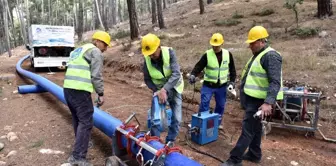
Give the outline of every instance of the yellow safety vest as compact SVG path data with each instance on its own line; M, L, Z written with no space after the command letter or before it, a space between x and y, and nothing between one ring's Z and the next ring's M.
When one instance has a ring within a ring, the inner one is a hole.
M261 99L266 99L269 86L269 83L266 71L263 68L260 62L261 58L268 52L271 51L275 51L273 48L269 47L265 49L265 50L258 54L258 55L254 60L247 75L246 80L244 87L244 90L245 94L249 95L249 96ZM282 100L283 98L283 91L282 74L282 70L281 73L281 86L276 99L278 100ZM243 78L245 74L249 64L252 59L252 57L251 57L242 72L242 78Z
M220 84L222 84L226 83L228 79L229 70L229 51L224 49L222 49L222 61L220 65L219 66L218 61L215 53L213 49L210 49L206 51L207 59L207 65L205 69L205 76L204 80L209 82L216 83L217 83L218 80L220 80Z
M170 77L172 73L172 71L170 67L170 60L169 47L165 47L161 46L162 55L163 65L163 71L164 75L157 69L153 66L152 65L150 56L145 56L146 65L149 72L149 74L153 82L159 90L160 89L161 89L168 80ZM181 94L183 92L184 84L182 74L177 84L174 88L177 92Z
M91 73L90 66L84 58L85 53L89 50L95 47L97 47L90 43L82 46L76 49L70 53L70 60L69 58L68 66L66 71L64 83L63 87L66 88L72 89L81 90L93 93L93 85L91 81Z

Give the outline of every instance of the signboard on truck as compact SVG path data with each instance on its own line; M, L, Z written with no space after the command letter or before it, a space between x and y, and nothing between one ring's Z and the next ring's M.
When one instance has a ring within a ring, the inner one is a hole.
M41 47L39 46L48 47L60 46L69 47L73 47L75 46L74 35L74 27L68 26L60 26L40 25L31 25L30 32L29 32L31 47Z

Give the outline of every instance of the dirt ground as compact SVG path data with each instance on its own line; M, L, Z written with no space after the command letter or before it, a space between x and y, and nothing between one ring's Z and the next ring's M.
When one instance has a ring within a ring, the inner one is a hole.
M321 112L322 117L319 122L319 128L329 137L335 138L336 127L335 118L336 98L332 95L336 93L335 80L335 69L326 70L319 66L306 69L299 68L298 66L306 67L308 63L314 66L320 63L327 67L336 61L335 48L323 50L330 56L319 57L315 56L325 45L335 42L335 17L324 21L312 17L312 13L316 8L316 1L307 1L300 7L300 26L318 26L327 31L330 37L324 38L315 37L306 39L299 39L287 34L282 33L285 27L289 27L295 16L289 10L282 8L283 2L276 2L268 0L253 0L249 2L232 0L213 4L207 7L205 15L199 16L197 2L188 0L170 6L165 13L167 29L157 32L164 36L163 43L175 48L183 71L188 73L207 47L210 34L217 31L224 33L225 39L225 47L231 50L235 57L238 74L250 55L244 44L240 44L245 40L247 31L254 21L264 24L270 30L270 34L277 35L272 40L273 47L280 50L285 60L284 75L285 80L299 81L305 85L310 85L323 91L325 96L330 96L329 100L322 101ZM0 153L0 165L12 166L17 165L60 165L65 162L70 153L74 139L70 113L66 107L49 93L20 95L16 92L18 86L32 83L16 74L15 65L19 59L28 53L23 47L19 47L14 50L14 56L9 58L4 55L0 56L0 74L6 80L0 80L0 142L5 143L5 147ZM139 49L139 41L133 42L129 48L120 43L127 43L127 39L121 39L114 43L114 47L106 52L104 76L105 82L105 98L106 102L101 109L122 120L126 119L132 112L136 112L144 130L146 125L147 113L150 103L151 92L144 86L141 70L142 58ZM312 166L321 165L331 166L336 165L336 144L325 142L318 133L313 137L306 137L304 132L273 128L270 134L262 140L263 160L259 165L273 165L277 166L298 165ZM195 146L216 156L223 160L227 159L240 134L243 114L236 99L230 98L227 102L223 123L225 130L221 132L218 141L202 146ZM97 166L103 165L104 159L111 154L111 140L95 128L92 133L95 146L89 150L88 159ZM185 144L184 134L187 130L183 125L176 144L183 147L183 154L207 166L217 166L219 162L209 157L197 153ZM192 99L193 92L191 87L187 85L183 95L184 99L183 109L184 121L190 120L190 114L198 111L199 93ZM230 18L235 11L245 15L241 24L234 27L218 27L213 25L214 20L221 18ZM54 73L50 74L47 69L38 73L61 86L65 72L51 69ZM268 17L250 16L257 9L272 6L276 13ZM142 35L153 30L147 17L140 20ZM50 149L60 151L59 154L43 154L38 151L41 149ZM9 132L14 132L18 138L10 142L6 137ZM244 161L244 165L251 166L256 164ZM11 151L16 151L16 154L6 157ZM29 69L28 61L23 67ZM189 34L180 37L176 34Z

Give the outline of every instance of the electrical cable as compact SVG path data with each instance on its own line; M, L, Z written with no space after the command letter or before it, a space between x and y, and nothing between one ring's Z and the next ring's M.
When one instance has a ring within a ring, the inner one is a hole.
M200 154L202 154L212 158L222 163L224 162L224 161L214 155L209 153L196 148L196 147L193 146L191 142L189 142L189 137L188 139L189 134L188 132L185 136L185 139L188 146L196 152Z
M188 104L186 108L187 110L185 112L185 117L187 117L191 114L188 113L190 103L194 100L194 98L196 91L196 86L194 82L193 87L193 93L192 98L190 102L188 102ZM187 126L191 120L187 121L184 122Z
M200 154L202 154L212 158L222 163L225 162L218 157L214 155L207 152L201 150L193 146L191 142L189 140L190 138L188 137L190 133L191 136L191 130L193 129L189 129L186 135L185 136L185 141L189 147L195 151L196 152ZM187 109L187 111L185 113L185 117L189 117L187 116L191 114L188 113L190 103L194 100L194 96L196 92L196 86L197 85L193 84L194 91L192 97L191 102L188 102ZM188 122L186 121L185 122L188 126Z

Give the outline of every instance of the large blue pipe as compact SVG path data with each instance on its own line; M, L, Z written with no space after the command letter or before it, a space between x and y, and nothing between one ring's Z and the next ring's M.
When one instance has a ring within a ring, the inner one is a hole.
M16 65L16 69L18 73L34 81L38 85L51 93L57 98L65 104L66 102L63 93L63 88L62 88L54 83L43 77L28 71L21 68L23 61L29 58L29 54L23 58L19 60L19 61ZM96 107L94 107L94 115L93 113L94 126L110 137L115 136L116 128L122 125L122 121L118 119L103 111ZM181 154L182 153L172 152L166 158L165 162L165 166L202 166L199 163ZM164 147L164 145L158 141L151 141L148 143L156 149L160 149ZM145 161L151 159L155 156L147 151L143 151L142 153L144 157ZM133 146L132 151L135 155L139 150L139 146ZM122 144L125 148L127 144L127 140L123 135L122 140ZM143 134L138 134L136 137L138 138L143 137ZM135 145L135 141L130 144Z
M38 85L22 85L18 87L18 93L22 94L33 93L37 93L48 92L45 89Z

